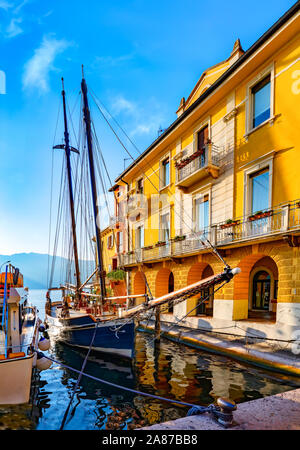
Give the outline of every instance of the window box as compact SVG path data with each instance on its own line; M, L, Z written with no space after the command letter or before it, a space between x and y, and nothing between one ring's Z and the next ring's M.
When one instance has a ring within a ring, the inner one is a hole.
M176 242L185 240L186 236L184 235L180 236L176 236L170 240L173 242Z
M156 243L155 246L156 247L161 247L166 245L166 241L160 241Z
M148 250L153 249L153 245L148 245L150 246L145 246L141 249L145 250Z
M272 216L273 212L274 211L270 210L268 211L263 212L261 211L257 212L254 214L248 217L248 221L253 221L257 220L271 216Z
M178 162L175 162L175 166L178 170L183 168L184 167L191 161L190 157L187 157Z
M220 228L223 229L238 225L239 223L240 225L240 220L232 220L230 219L226 221L226 223L220 225Z
M202 148L193 153L189 156L181 160L182 161L175 162L175 166L178 170L183 168L184 167L192 161L205 153L205 147Z
M134 253L134 251L129 251L128 250L127 255L133 255Z

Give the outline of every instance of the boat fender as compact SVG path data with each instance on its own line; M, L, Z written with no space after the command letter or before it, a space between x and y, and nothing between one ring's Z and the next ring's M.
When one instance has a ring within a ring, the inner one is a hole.
M50 340L44 337L41 337L38 343L38 348L43 351L49 350L50 346Z
M39 332L44 332L46 329L45 325L43 323L41 324L40 324L39 328Z
M37 352L37 357L36 366L39 371L40 369L40 371L49 369L51 367L52 363L49 359L45 358L45 355L41 352Z

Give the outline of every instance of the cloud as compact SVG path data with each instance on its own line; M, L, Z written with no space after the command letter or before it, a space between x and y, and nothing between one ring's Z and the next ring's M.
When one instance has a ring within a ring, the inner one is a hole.
M7 28L6 27L5 35L7 38L11 38L23 33L23 29L18 25L23 22L22 18L12 18L10 22Z
M114 98L110 107L112 114L116 116L122 116L123 121L128 122L128 126L125 127L129 130L129 135L133 137L134 136L150 135L155 136L161 126L161 123L165 123L165 118L162 112L162 106L154 99L149 99L141 105L127 99L124 96L120 95Z
M18 14L23 7L30 1L28 0L23 0L16 8L15 6L14 13L17 14Z
M15 5L5 0L0 0L0 9L5 9L3 10L7 11Z
M112 104L112 110L113 114L119 115L122 112L130 113L131 114L135 114L137 111L137 105L121 96L115 98Z
M0 9L5 10L7 14L4 20L6 23L6 25L2 27L1 33L6 39L10 39L15 37L23 33L23 29L19 26L24 20L20 13L21 9L31 0L24 0L17 5L17 2L10 2L6 0L0 0Z
M40 46L34 51L34 55L28 60L24 67L23 80L22 78L23 89L33 88L37 89L43 94L49 90L49 76L50 72L56 70L54 63L56 57L67 49L72 44L64 39L60 40L50 36L44 36Z

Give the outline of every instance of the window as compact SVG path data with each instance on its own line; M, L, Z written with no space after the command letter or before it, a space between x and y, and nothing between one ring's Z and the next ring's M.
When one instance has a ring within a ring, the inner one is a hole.
M201 152L200 161L201 164L200 165L201 167L205 166L206 158L205 146L206 146L208 139L208 126L206 126L200 130L197 134L197 151L199 151Z
M252 127L255 128L259 125L265 121L270 118L271 112L271 78L270 74L269 74L255 85L255 86L251 88L252 106Z
M202 150L205 146L207 144L208 138L208 126L206 126L200 130L197 134L197 150Z
M138 180L137 183L137 193L142 194L143 194L143 180L142 178Z
M269 208L269 170L270 169L266 168L257 172L256 172L250 176L251 201L251 213L255 213L263 210Z
M117 253L119 253L123 251L123 232L118 232L117 235Z
M162 161L162 175L161 179L162 187L168 186L170 182L170 167L169 158L166 158L166 159Z
M144 227L145 226L141 225L136 228L136 238L135 242L136 246L137 249L141 249L144 245Z
M194 211L195 227L195 231L202 231L208 227L209 225L209 196L208 194L204 196L195 200L194 205Z
M165 213L160 216L160 236L161 240L166 242L169 241L170 237L170 215L169 213Z
M107 238L107 248L110 249L113 247L113 235L109 235Z

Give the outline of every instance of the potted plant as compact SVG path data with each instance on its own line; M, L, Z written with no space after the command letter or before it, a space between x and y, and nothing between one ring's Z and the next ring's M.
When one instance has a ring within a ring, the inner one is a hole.
M181 235L179 235L175 236L172 240L174 242L182 241L185 240L186 235L185 237L185 235L179 236Z
M153 245L147 245L149 246L145 246L144 245L143 250L148 250L153 249Z
M223 229L231 227L239 224L240 222L240 220L238 220L228 219L225 223L220 225L220 228Z
M267 217L271 216L273 213L272 209L267 211L258 211L255 213L249 216L248 219L249 221L253 221L261 219Z
M108 273L107 274L107 278L114 282L122 281L125 279L126 275L125 271L120 269L117 269L112 271Z
M158 241L155 246L158 247L165 246L166 245L166 241Z
M175 162L175 166L177 169L181 169L187 165L191 160L192 162L192 157L190 156L191 157L187 157L178 162Z

